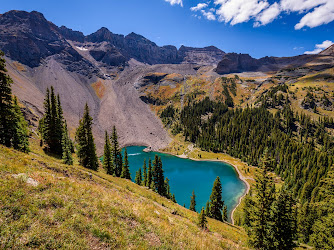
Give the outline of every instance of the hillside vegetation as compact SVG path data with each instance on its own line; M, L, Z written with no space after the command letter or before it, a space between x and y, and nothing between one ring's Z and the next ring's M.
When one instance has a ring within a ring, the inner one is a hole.
M0 248L68 248L72 249L135 248L180 248L193 249L244 248L246 239L244 229L208 218L208 230L202 231L197 224L198 220L198 214L180 206L144 187L137 185L130 181L108 175L101 169L97 172L89 170L79 166L76 158L73 166L63 165L61 161L45 154L39 146L36 137L30 141L32 153L26 154L1 146L0 148Z
M267 151L268 157L267 170L279 176L283 182L282 186L279 179L274 182L282 187L280 194L272 193L279 199L287 199L283 202L290 203L288 210L293 211L294 215L286 218L294 229L294 239L302 243L308 243L319 249L332 249L334 233L328 221L333 215L330 201L331 185L327 184L332 174L334 147L334 100L333 69L315 71L305 68L294 68L290 67L268 75L261 73L230 75L219 77L209 76L208 72L189 77L175 85L164 86L165 80L161 80L158 84L147 84L140 90L156 102L150 104L175 138L166 151L194 158L207 158L208 151L212 159L226 159L231 156L241 160L245 165L237 160L237 166L241 166L241 173L248 178L254 178L251 166L257 166L262 170L261 156ZM234 217L236 223L245 227L248 232L252 231L258 224L251 222L256 216L256 207L253 203L259 192L257 183L255 189L247 198L248 206L242 201L243 213L239 207ZM272 197L268 196L269 202L267 214L273 214L282 200L271 203ZM270 222L262 222L270 227L275 218ZM253 236L250 234L250 242Z

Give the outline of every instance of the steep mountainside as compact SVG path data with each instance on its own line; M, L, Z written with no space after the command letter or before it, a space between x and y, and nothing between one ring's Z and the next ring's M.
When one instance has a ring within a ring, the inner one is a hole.
M252 58L250 55L246 54L229 53L224 55L222 60L218 64L216 70L217 74L223 74L236 73L258 71L263 72L276 71L285 68L289 68L301 67L306 66L312 69L322 70L327 68L331 68L334 64L334 59L333 48L329 48L317 55L303 55L291 57L265 57L258 59Z
M180 50L173 46L160 46L140 35L133 33L126 36L115 34L106 28L102 28L86 37L82 32L72 30L64 26L59 27L46 20L42 14L37 12L11 11L0 15L0 49L5 52L8 71L14 81L13 90L15 95L34 113L39 117L43 112L43 99L47 87L54 86L56 92L60 94L65 117L68 121L72 138L83 111L84 102L88 102L94 121L94 132L100 153L102 149L104 130L110 131L115 124L119 132L121 145L138 144L150 146L154 149L166 147L171 140L160 120L150 109L148 104L157 101L138 92L136 88L143 85L143 80L149 73L170 74L176 74L162 79L158 86L172 87L178 87L186 76L203 75L213 81L221 74L250 71L271 71L289 67L302 66L304 72L298 74L305 74L315 70L325 69L333 65L333 55L325 51L319 55L305 55L287 58L266 57L257 60L247 55L231 53L227 54L215 47L195 48L181 46ZM183 88L173 98L182 98L184 91L189 89ZM293 74L298 71L287 70L281 74ZM151 90L159 91L154 86Z
M197 224L198 214L183 207L161 196L149 189L124 179L105 174L103 170L93 171L84 168L78 164L76 158L73 166L63 165L61 161L45 154L39 146L38 138L34 135L30 142L31 153L25 154L0 145L0 249L29 249L33 248L64 249L152 249L161 248L170 249L174 248L191 249L199 248L206 249L246 249L246 235L242 228L208 218L208 230L201 230Z

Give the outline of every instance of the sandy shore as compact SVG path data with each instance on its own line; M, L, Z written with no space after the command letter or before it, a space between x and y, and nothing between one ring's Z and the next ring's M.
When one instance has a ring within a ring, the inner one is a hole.
M248 193L250 189L250 185L247 180L247 179L251 179L243 176L241 172L237 166L228 161L212 159L197 159L186 156L185 154L179 155L171 154L173 153L159 151L160 153L164 153L168 154L184 159L188 159L196 161L209 161L220 162L231 165L237 172L238 174L239 179L245 183L246 187L246 189L242 196L239 197L238 202L238 203L234 208L231 213L231 224L235 225L234 224L234 220L233 216L235 211L240 204L242 200Z

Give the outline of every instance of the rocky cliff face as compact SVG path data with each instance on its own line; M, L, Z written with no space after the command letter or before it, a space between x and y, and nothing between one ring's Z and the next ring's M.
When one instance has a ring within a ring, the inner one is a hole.
M252 58L250 55L246 54L229 53L224 55L222 60L218 64L216 70L217 74L224 74L245 72L258 71L265 72L270 71L274 71L289 67L289 68L302 67L306 66L316 70L326 69L324 68L332 67L334 63L334 57L321 54L317 55L302 55L291 57L265 57L258 59Z
M4 14L0 17L0 49L4 51L7 56L24 64L33 67L38 66L43 58L64 51L69 47L58 32L58 27L46 20L42 14L34 11L30 13L19 11L11 11Z
M68 41L75 42L78 48L93 48L90 52L91 56L98 61L110 66L118 66L123 65L132 58L140 62L152 65L155 64L169 64L190 63L204 65L210 65L217 64L225 53L213 46L204 48L192 48L182 46L179 50L174 46L169 45L160 47L153 42L142 36L131 32L128 36L115 34L104 27L86 37L81 31L75 31L64 26L58 27L52 23L46 20L42 14L34 11L29 13L24 11L10 11L0 16L0 49L4 51L6 55L12 59L31 67L37 67L46 58L50 56L57 55L57 59L67 65L73 63L78 65L74 67L70 67L72 71L80 65L88 67L92 72L92 67L78 51L70 45Z
M226 53L219 49L213 46L211 46L203 48L195 48L183 46L181 46L178 52L179 57L183 63L190 63L204 65L216 65L221 61L223 57Z

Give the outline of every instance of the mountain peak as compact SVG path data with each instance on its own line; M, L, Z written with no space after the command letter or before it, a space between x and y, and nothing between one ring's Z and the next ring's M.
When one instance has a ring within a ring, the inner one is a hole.
M319 55L321 55L334 56L334 44L328 47L328 48L320 52Z

